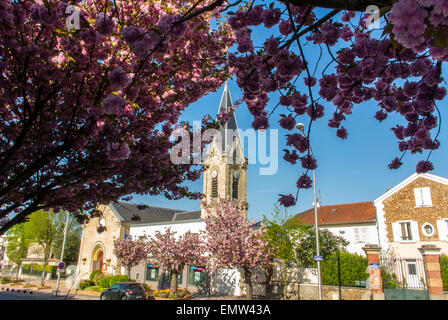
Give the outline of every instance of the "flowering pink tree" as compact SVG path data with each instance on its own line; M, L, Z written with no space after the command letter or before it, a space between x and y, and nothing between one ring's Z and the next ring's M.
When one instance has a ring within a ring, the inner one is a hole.
M265 129L274 121L278 121L281 127L289 131L284 159L305 171L297 180L297 190L310 188L312 184L307 172L317 167L317 161L310 151L310 137L314 123L329 114L328 126L335 129L337 137L347 140L348 130L343 124L357 105L372 100L378 105L378 111L371 115L381 122L391 114L398 114L402 118L392 130L391 136L398 138L398 149L401 154L393 159L388 166L391 170L399 168L406 153L422 154L423 159L416 164L416 172L426 172L433 169L433 165L429 160L432 151L438 148L441 116L437 105L446 95L442 74L442 63L448 61L448 2L444 0L330 0L293 0L264 2L256 0L248 6L242 6L231 15L228 21L236 36L237 45L236 52L229 53L229 62L236 77L238 85L243 91L243 100L254 118L252 125L255 129ZM295 205L298 193L280 195L280 202L285 206ZM305 132L294 131L297 122L307 123ZM261 27L265 36L261 41L252 35ZM281 97L273 103L268 105L273 93ZM309 44L317 46L311 51L304 46ZM279 117L275 120L274 111L278 111Z
M252 299L253 291L251 279L252 269L265 266L272 261L271 250L269 249L265 234L266 230L262 225L259 229L253 228L255 221L248 222L244 216L242 206L236 207L229 200L220 200L216 206L207 210L207 216L205 220L206 226L206 236L207 251L210 255L209 264L211 270L215 270L223 268L242 268L244 272L244 280L246 287L246 295L247 299Z
M417 173L434 169L429 157L438 148L441 117L438 105L446 95L442 74L442 64L448 60L448 6L446 0L289 0L282 1L202 0L196 1L80 0L0 0L0 164L0 212L0 235L38 209L65 209L75 212L80 208L91 210L96 203L105 203L131 193L163 194L171 198L200 196L179 185L185 180L196 180L200 173L188 164L172 165L168 154L174 143L168 139L182 111L191 103L219 87L232 73L243 92L242 100L254 118L252 125L255 129L265 129L275 120L288 131L284 160L306 172L298 174L297 190L312 187L307 171L317 167L317 160L311 153L310 137L314 123L329 114L328 124L340 139L349 139L345 121L357 105L373 100L379 107L373 115L380 123L391 114L397 114L402 118L392 129L391 136L397 137L399 154L387 165L392 169L399 169L406 153L423 154L416 166ZM286 206L295 205L298 193L281 195L279 201ZM307 130L303 133L293 131L298 121L307 123ZM366 8L377 5L378 26ZM79 10L79 25L73 28L73 6ZM263 28L264 38L256 41L253 35L256 28ZM321 53L306 51L305 44L314 45ZM269 108L268 103L274 96L279 97ZM236 42L235 51L228 50Z
M154 236L148 238L148 251L150 255L150 261L171 272L170 287L170 293L176 293L177 289L178 277L186 265L202 265L206 263L205 251L205 247L200 235L197 233L191 233L190 231L178 236L176 231L171 231L171 228L167 228L163 233L157 230Z
M106 203L131 193L163 194L169 198L200 197L180 184L186 180L196 180L201 172L188 164L175 166L171 164L169 153L174 143L169 138L182 111L190 104L211 91L216 91L228 76L225 54L234 40L229 27L224 25L211 28L210 22L218 13L216 5L191 1L154 2L135 0L63 0L0 0L0 193L0 235L33 212L42 209L52 208L57 212L61 207L75 213L81 208L89 211L98 203Z
M113 252L115 256L119 259L121 264L126 268L127 275L131 276L130 275L130 271L132 267L137 266L141 262L148 258L148 248L147 244L144 239L133 240L131 236L122 239L118 239L114 241L114 248Z

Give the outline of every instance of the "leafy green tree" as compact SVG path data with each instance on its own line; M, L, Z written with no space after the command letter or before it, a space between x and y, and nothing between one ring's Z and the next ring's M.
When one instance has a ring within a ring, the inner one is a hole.
M44 260L43 275L42 273L41 283L42 287L44 284L47 271L48 260L52 251L53 245L55 241L57 233L56 227L54 222L57 214L52 211L39 210L39 211L34 212L29 216L29 221L25 223L24 231L26 239L31 243L36 243L42 251Z
M301 267L312 267L316 264L313 258L317 253L316 246L316 235L314 226L312 225L299 224L299 228L301 229L300 236L300 245L297 250L298 262ZM323 229L319 229L319 253L324 259L329 256L338 251L344 251L349 242L342 237L334 235L330 231Z
M16 279L18 279L18 275L23 259L26 258L29 244L25 236L24 231L24 223L18 224L11 228L8 233L8 242L6 248L6 254L9 259L17 265Z
M77 219L71 214L70 214L68 222L66 239L64 251L64 257L63 259L66 265L73 264L77 263L81 239L81 226ZM64 231L66 220L66 212L61 212L55 215L54 223L56 230L56 234L52 251L54 252L56 258L59 259L61 254L64 235Z
M363 256L353 253L336 251L323 260L321 269L322 283L328 285L332 285L353 286L356 280L365 281L369 275L366 271L368 264L367 258Z
M273 258L282 265L282 269L284 296L286 299L287 295L287 266L292 263L296 264L298 261L297 251L299 243L300 235L302 231L301 227L297 224L290 224L286 223L289 217L286 207L282 218L282 213L280 207L276 204L274 204L274 210L269 218L264 215L264 223L266 227L266 239L272 251ZM268 284L272 273L272 263L268 268L267 272Z
M448 290L448 256L443 254L440 257L440 262L441 270L443 285L444 290Z

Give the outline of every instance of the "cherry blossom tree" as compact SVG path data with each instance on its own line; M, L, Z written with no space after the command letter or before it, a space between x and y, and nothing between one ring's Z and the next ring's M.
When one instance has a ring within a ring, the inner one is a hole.
M183 181L197 179L201 172L189 164L171 165L169 153L175 142L169 139L183 110L204 95L219 88L223 81L233 75L243 92L242 100L254 118L252 125L255 129L267 129L274 120L288 131L284 160L298 167L297 193L280 195L280 204L291 206L297 202L298 190L310 188L312 184L307 172L317 167L318 161L311 153L311 136L313 124L327 115L332 116L328 124L339 138L349 140L349 133L344 123L356 106L373 100L379 108L372 116L382 123L390 114L398 114L402 120L391 128L398 141L398 154L388 165L390 169L399 169L407 153L423 155L416 165L416 172L432 171L434 167L429 157L438 148L441 118L438 105L446 96L441 69L448 58L448 6L446 0L293 0L276 1L208 0L188 1L58 0L0 0L0 154L0 212L0 235L38 209L92 210L96 203L106 203L132 193L196 198L200 196L180 185ZM308 123L306 133L293 132L298 121ZM74 24L73 5L79 12L79 27L68 28ZM264 39L258 44L253 34L261 27ZM306 46L315 46L312 54L307 53ZM378 8L373 16L368 10ZM376 26L375 13L380 23Z
M148 243L149 261L161 267L165 270L169 270L171 274L170 285L170 293L176 293L177 291L178 276L187 265L203 265L206 263L205 248L202 238L200 234L188 231L178 236L176 231L171 231L171 228L166 228L163 233L157 230L154 235L148 237Z
M286 0L272 2L252 1L247 5L240 6L228 20L236 36L237 50L229 54L229 62L236 77L238 85L243 91L243 100L254 117L252 125L255 129L265 129L269 127L275 111L280 115L278 120L281 127L292 132L286 136L288 149L285 149L284 160L304 170L297 182L297 194L280 194L280 203L287 207L296 204L299 189L308 189L313 185L306 171L317 168L317 159L310 153L312 125L326 114L333 114L327 125L335 129L337 137L347 140L348 132L343 123L357 105L372 100L378 104L378 111L373 115L380 123L390 114L398 114L404 120L391 129L398 140L398 151L402 154L393 159L388 166L391 170L399 168L406 153L426 153L416 166L416 172L427 172L433 170L433 165L429 160L432 151L438 148L441 118L438 104L446 95L442 74L442 63L448 60L448 3L443 0L382 0L378 1L352 0L327 1ZM293 132L297 122L308 123L306 133ZM260 44L252 34L260 27L264 29L264 37ZM281 97L273 103L274 107L268 107L268 103L275 92ZM315 45L312 54L308 54L304 45ZM373 14L369 9L378 9Z
M224 268L242 268L244 273L244 281L246 289L246 298L250 300L253 294L253 290L251 278L252 274L252 269L265 266L272 261L271 251L266 240L265 229L262 225L260 228L254 228L255 221L247 221L243 214L244 210L241 204L237 207L230 201L221 199L215 206L207 210L205 234L207 249L210 255L209 264L210 270L218 270Z
M119 259L121 264L126 268L127 275L130 276L130 271L132 267L137 266L141 262L148 258L148 254L149 252L147 244L144 239L133 240L131 236L122 239L118 239L114 240L114 248L113 252L115 256Z
M197 199L200 195L181 185L185 180L195 180L200 177L200 170L188 164L171 165L170 151L175 142L169 139L178 122L181 112L190 104L211 91L216 91L229 75L225 55L234 38L227 24L212 28L210 22L217 14L216 5L191 1L154 2L135 0L36 0L0 0L0 164L0 235L14 225L25 220L31 212L51 208L57 213L61 208L76 213L80 220L88 216L79 214L80 208L89 212L99 203L107 203L132 193L162 195L175 199L182 197Z

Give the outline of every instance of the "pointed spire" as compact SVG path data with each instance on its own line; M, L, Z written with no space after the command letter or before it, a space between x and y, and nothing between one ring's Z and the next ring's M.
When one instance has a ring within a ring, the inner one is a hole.
M224 151L227 145L232 143L232 141L228 141L228 134L233 135L233 131L238 129L237 120L236 122L235 112L233 112L230 118L226 124L221 127L221 131L223 139L223 143L222 147ZM218 114L222 111L224 112L228 112L230 108L233 108L233 104L228 86L228 82L226 79L224 86L224 88L219 107ZM227 132L227 130L232 130L232 132Z

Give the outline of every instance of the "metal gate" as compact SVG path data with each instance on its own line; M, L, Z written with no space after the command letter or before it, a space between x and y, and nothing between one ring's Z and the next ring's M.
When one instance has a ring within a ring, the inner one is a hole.
M426 278L425 266L422 258L382 258L380 262L381 268L381 274L384 294L386 300L429 300L429 296Z

